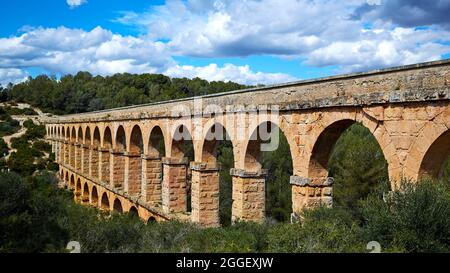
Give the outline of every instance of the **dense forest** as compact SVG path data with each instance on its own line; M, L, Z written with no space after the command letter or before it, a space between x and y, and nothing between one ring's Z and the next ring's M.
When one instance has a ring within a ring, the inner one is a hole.
M65 114L78 113L153 102L217 93L246 88L249 87L230 82L210 82L197 78L192 79L182 78L171 78L158 74L143 74L139 75L127 74L117 74L105 77L99 76L93 76L87 72L80 72L75 75L66 75L58 79L44 75L38 76L16 85L8 85L0 97L0 101L12 100L28 103L46 112L57 114Z
M81 241L83 252L366 252L366 243L375 240L381 243L383 251L402 252L450 252L450 162L447 162L441 181L421 181L417 187L411 187L405 180L403 190L387 198L382 198L389 189L386 161L373 135L361 124L356 123L348 128L339 139L330 157L329 172L335 179L333 208L320 208L304 212L304 217L300 223L289 224L291 209L291 196L289 178L292 173L292 160L286 138L280 131L280 144L277 150L263 155L263 167L269 171L266 181L266 224L238 223L231 226L231 180L229 169L234 165L231 144L224 141L219 148L219 160L222 166L220 174L220 212L223 229L203 229L191 224L173 222L145 224L127 215L105 214L94 209L75 204L70 192L57 188L54 172L58 167L50 148L42 139L45 133L42 125L34 124L31 120L24 123L28 131L20 137L12 140L13 151L7 160L3 159L10 151L0 138L0 170L0 252L54 252L65 251L65 244L72 240ZM16 133L20 126L13 116L18 114L33 115L32 109L19 110L13 107L14 103L25 102L51 113L58 114L76 113L129 105L229 91L248 87L233 83L209 82L199 79L172 79L162 75L142 75L120 74L108 77L93 76L86 72L81 72L74 76L68 75L58 80L54 77L40 76L16 85L10 85L0 91L0 100L12 104L0 108L0 137Z

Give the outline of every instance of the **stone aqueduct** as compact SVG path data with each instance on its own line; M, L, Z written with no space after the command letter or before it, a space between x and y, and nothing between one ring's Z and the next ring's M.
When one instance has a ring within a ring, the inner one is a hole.
M216 132L225 130L232 143L235 167L229 172L232 176L232 220L261 221L265 216L265 171L261 166L261 145L265 145L262 127L273 133L278 127L287 138L293 162L293 175L291 179L293 212L299 214L304 207L332 204L332 178L328 177L327 166L332 148L342 132L355 122L360 122L372 132L388 163L388 171L393 191L398 188L398 183L403 177L415 180L425 175L438 177L450 152L450 60L445 60L395 68L317 79L178 100L66 116L50 117L46 122L47 135L60 166L60 180L68 187L74 190L76 200L102 209L136 213L144 220L168 220L173 219L190 220L205 226L219 226L219 167L216 148L219 141ZM194 161L188 162L186 155L186 141L192 141ZM191 190L191 213L187 212L188 186Z

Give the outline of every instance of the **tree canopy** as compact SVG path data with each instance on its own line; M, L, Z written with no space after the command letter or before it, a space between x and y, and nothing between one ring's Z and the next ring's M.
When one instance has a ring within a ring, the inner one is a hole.
M246 88L247 86L231 82L215 81L211 82L198 78L191 79L183 78L172 78L159 74L117 74L110 76L93 76L88 72L80 72L75 75L66 75L58 79L43 74L34 78L29 77L27 81L8 87L1 92L1 99L28 103L45 111L56 114L65 114L78 113L112 108L182 98L217 93Z

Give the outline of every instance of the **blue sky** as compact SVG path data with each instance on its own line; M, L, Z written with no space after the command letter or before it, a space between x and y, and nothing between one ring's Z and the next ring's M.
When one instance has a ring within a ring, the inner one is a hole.
M450 1L425 2L416 0L351 0L345 1L311 0L163 0L153 1L131 0L42 0L38 1L20 0L11 1L0 0L2 11L0 33L0 84L23 81L28 77L44 73L58 76L83 70L96 75L110 75L116 73L161 73L174 77L200 77L209 80L230 80L246 84L270 84L421 62L442 59L450 57Z

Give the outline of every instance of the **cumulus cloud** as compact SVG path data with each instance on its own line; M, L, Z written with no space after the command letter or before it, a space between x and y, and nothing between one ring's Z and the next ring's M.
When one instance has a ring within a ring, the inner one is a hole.
M387 31L373 30L369 30L363 35L361 40L353 41L338 41L312 51L308 57L306 63L313 66L325 66L338 64L342 66L342 72L347 72L367 70L398 65L403 65L435 60L440 59L442 55L450 51L450 46L432 42L433 39L439 39L442 33L437 33L430 30L416 30L409 28L397 28ZM450 34L445 32L447 36ZM377 37L374 40L373 36Z
M228 57L258 55L272 55L299 59L310 65L318 66L329 65L339 66L344 71L426 61L440 58L442 54L450 51L444 42L450 41L450 36L445 27L446 22L450 20L447 0L430 3L422 1L387 0L350 0L345 2L326 0L250 0L246 1L226 0L191 0L185 1L171 0L144 13L128 12L115 21L138 27L155 40L160 39L168 40L167 45L174 54L197 57ZM415 28L419 25L430 25L430 28Z
M14 69L16 68L10 69L6 69L0 68L0 86L6 86L10 83L16 84L17 83L24 81L28 78L29 74L27 72L20 69Z
M226 64L222 67L220 67L216 64L211 64L201 67L197 67L185 65L183 66L177 65L170 68L164 73L172 77L184 77L193 78L197 77L210 80L208 81L231 81L249 85L264 84L271 84L288 82L297 80L296 78L286 74L280 73L270 73L256 72L252 71L248 65L242 66L238 66L231 64Z
M71 8L75 8L84 4L87 3L87 0L68 0L66 1L67 3L70 7Z
M54 74L73 74L79 71L88 71L97 75L109 75L117 73L161 73L175 77L199 77L209 80L230 80L241 83L253 85L288 81L295 79L285 74L254 72L247 66L240 67L228 64L223 67L219 67L214 64L203 67L180 66L174 60L167 44L142 37L124 36L113 33L100 27L88 31L60 27L56 28L33 28L19 36L0 39L0 68L3 72L0 76L0 81L5 82L23 80L27 75L20 73L22 68L31 67L39 67Z
M415 0L378 0L381 2L377 5L370 5L370 3L363 4L355 10L354 16L357 18L362 18L368 20L387 20L403 27L410 27L434 25L439 25L448 30L450 29L450 0L431 1Z
M0 39L0 68L40 67L53 73L63 74L68 73L75 73L81 70L87 70L94 74L106 75L120 72L139 73L151 73L167 69L174 61L163 43L127 36L116 35L98 26L90 31L60 27L58 28L39 28L25 33L20 36Z

